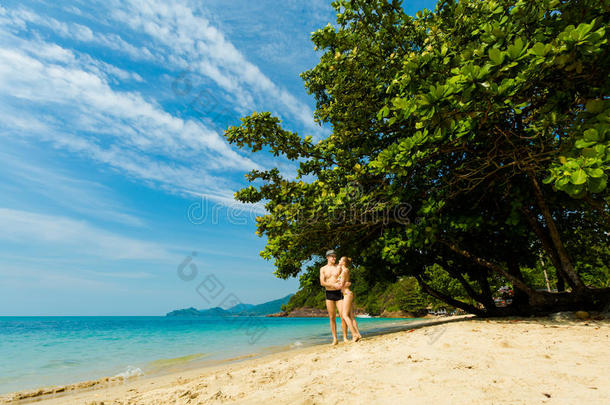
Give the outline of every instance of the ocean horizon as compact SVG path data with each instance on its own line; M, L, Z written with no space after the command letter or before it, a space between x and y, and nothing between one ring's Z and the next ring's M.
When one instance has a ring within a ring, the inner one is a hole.
M32 316L28 317L0 317L0 359L0 394L54 385L63 385L111 376L152 376L187 368L216 364L306 346L332 342L328 318L279 318L259 316L212 317L120 316ZM358 318L359 326L365 336L398 327L416 319L376 318ZM337 320L339 340L341 338L341 329Z

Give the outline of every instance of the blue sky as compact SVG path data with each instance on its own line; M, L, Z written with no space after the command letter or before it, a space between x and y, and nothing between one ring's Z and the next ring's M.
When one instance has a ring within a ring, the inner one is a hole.
M335 20L329 1L223 0L190 1L186 0L26 1L4 0L0 3L0 236L0 315L159 315L176 308L216 306L229 293L246 303L259 303L297 291L298 281L275 279L272 265L258 256L266 240L254 236L254 218L264 208L236 205L232 193L245 184L242 174L254 168L278 167L287 175L295 170L291 164L260 153L255 155L230 147L222 137L222 130L253 111L270 111L281 118L287 128L322 138L330 131L313 123L313 99L307 95L298 73L314 66L319 57L309 39L311 32ZM196 288L212 273L225 289L216 297L201 297ZM178 278L177 268L194 250L198 275L192 282ZM430 1L407 2L410 13L434 3Z

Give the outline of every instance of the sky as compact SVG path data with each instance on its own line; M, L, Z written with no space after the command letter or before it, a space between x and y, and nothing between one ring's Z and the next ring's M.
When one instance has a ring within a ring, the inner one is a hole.
M253 111L270 111L281 119L285 128L319 139L328 135L331 129L313 122L314 99L307 94L298 74L315 66L321 54L313 50L310 33L336 20L329 0L232 0L118 0L92 1L0 0L0 316L63 315L161 315L181 307L209 308L236 301L257 304L296 292L299 281L276 279L272 264L259 257L266 240L255 235L255 217L264 213L264 207L236 204L232 194L246 184L244 174L250 170L277 167L288 176L295 171L293 164L262 153L254 154L234 148L223 139L222 131ZM404 2L410 15L424 7L433 8L433 0Z

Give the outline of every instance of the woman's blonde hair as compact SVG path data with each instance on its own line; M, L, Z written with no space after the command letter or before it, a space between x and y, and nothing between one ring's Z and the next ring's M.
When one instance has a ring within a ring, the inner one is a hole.
M339 260L343 260L344 258L347 267L350 267L352 263L352 259L350 257L344 256Z

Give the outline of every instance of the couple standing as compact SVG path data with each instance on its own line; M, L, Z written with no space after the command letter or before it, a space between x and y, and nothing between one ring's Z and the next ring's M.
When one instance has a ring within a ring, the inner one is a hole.
M349 288L351 284L349 277L349 268L351 264L351 258L343 256L337 265L337 257L334 250L330 250L326 252L327 264L320 269L320 284L326 289L325 293L326 297L326 305L330 321L330 325L333 338L333 345L337 345L336 310L338 310L340 316L344 343L348 341L347 336L347 325L352 335L352 341L356 342L361 339L356 320L354 315L353 306L354 297Z

